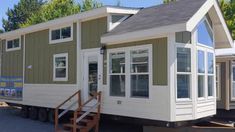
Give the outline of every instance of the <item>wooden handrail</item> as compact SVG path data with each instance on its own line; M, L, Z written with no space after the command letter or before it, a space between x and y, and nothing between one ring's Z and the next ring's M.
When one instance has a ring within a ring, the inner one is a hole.
M59 120L58 114L59 116L59 108L65 104L67 102L77 95L78 95L78 108L82 107L81 106L81 92L79 89L77 92L72 95L67 99L64 101L59 105L55 108L55 132L59 131L58 130Z
M100 108L101 102L101 91L99 91L99 92L94 94L93 97L92 97L84 103L79 107L78 108L78 109L74 111L73 124L73 132L76 132L76 129L77 121L76 121L78 117L78 112L82 111L83 106L84 107L90 102L94 99L97 98L98 103L97 107L97 111L98 119L100 119L100 110L101 106ZM98 127L96 127L96 132L98 131Z
M89 103L94 99L101 95L101 91L99 92L94 94L93 97L92 97L86 101L86 102L81 105L82 106L78 108L77 111L80 111L78 110L82 108Z
M58 132L59 131L58 127L59 123L59 119L58 115L59 113L59 108L65 104L67 102L75 96L78 95L78 108L74 111L73 116L73 127L72 131L75 132L77 131L77 126L76 128L77 123L76 121L78 117L78 112L82 111L83 106L84 107L90 102L94 99L97 99L98 103L96 107L97 107L97 116L99 120L100 116L100 112L101 98L101 91L97 93L94 94L93 97L89 98L90 99L86 101L86 102L82 104L81 101L81 91L79 90L67 99L61 103L61 104L56 107L55 112L55 132ZM96 131L98 128L99 127L96 127Z
M72 95L67 99L59 105L55 108L58 109L67 102L72 99L75 95L80 94L80 90L77 91L77 92Z

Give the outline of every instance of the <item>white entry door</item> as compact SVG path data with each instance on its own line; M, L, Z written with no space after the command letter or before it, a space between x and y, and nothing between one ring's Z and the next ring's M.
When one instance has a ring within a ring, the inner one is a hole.
M91 50L85 51L83 53L83 66L82 70L83 74L83 93L84 101L86 101L93 96L94 93L96 93L101 90L100 87L102 83L102 55L100 55L99 50L99 49L95 50ZM96 102L95 100L88 104L88 105L92 105Z

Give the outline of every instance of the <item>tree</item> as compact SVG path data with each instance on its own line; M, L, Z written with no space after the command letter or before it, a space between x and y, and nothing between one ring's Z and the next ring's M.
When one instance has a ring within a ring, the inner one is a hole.
M170 3L171 2L175 2L177 0L163 0L163 3L166 4Z
M90 10L101 7L102 5L102 3L100 3L95 0L84 0L82 1L82 5L81 12L82 12Z
M31 16L32 13L36 12L40 9L44 2L42 1L44 0L20 0L18 4L16 5L14 5L13 9L8 9L6 13L7 17L7 19L2 19L3 27L5 31L9 31L14 30L20 28L20 24L24 23L27 19L27 18Z
M235 14L234 16L235 12L235 0L229 0L231 1L224 0L220 0L219 2L221 10L225 19L227 25L232 35L233 39L235 39Z
M42 8L37 12L32 14L31 17L29 17L25 23L21 24L21 27L25 27L36 24L44 22L58 18L74 14L84 11L90 10L101 6L103 5L93 0L84 0L82 3L82 7L79 3L75 3L74 0L51 0L51 1L42 6Z
M0 30L0 34L4 32L1 28Z

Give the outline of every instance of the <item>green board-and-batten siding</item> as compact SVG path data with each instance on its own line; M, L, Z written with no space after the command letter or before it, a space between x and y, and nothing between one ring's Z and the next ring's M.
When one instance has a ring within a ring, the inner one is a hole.
M15 76L19 77L23 77L23 48L24 38L25 37L21 36L21 49L12 51L6 51L6 40L2 40L1 49L2 54L1 61L1 76L11 76L11 77Z
M81 32L82 30L81 37L81 48L84 49L96 48L101 47L100 39L102 35L106 33L107 31L107 17L104 17L100 18L83 22L81 24Z
M109 49L126 47L133 46L137 46L141 45L152 44L152 53L153 59L152 57L153 64L152 62L153 76L153 85L167 85L168 75L167 77L168 72L167 68L168 65L167 60L168 62L167 47L167 38L157 38L159 39L154 39L141 41L126 43L113 45L107 46L107 50ZM106 84L107 84L107 53L105 53L104 55L103 74L104 72L103 83Z
M32 84L55 84L59 83L59 84L63 83L70 84L75 84L76 82L76 45L77 39L76 24L73 24L73 39L72 41L64 42L56 44L49 44L49 29L28 34L26 34L25 39L26 37L25 58L25 83ZM62 53L68 53L68 81L62 82L64 81L53 81L53 55L55 54L59 54Z

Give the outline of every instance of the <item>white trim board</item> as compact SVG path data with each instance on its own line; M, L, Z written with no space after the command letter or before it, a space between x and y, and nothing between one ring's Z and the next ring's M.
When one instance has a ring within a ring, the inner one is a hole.
M58 43L73 41L73 36L74 30L73 32L74 28L73 23L69 23L71 24L66 24L58 26L58 25L55 26L50 28L49 31L49 44L60 44ZM65 27L70 27L70 34L71 36L67 38L62 38L54 40L52 40L52 31L56 30L60 30L60 36L61 38L62 33L61 35L62 31L61 31L63 28L67 28Z
M8 52L12 51L21 50L21 36L16 36L18 37L13 37L6 40L5 43L5 51ZM19 39L19 47L14 48L10 48L9 50L8 45L8 41L14 41L15 39Z
M59 81L68 81L68 75L69 71L68 64L69 59L68 58L68 53L61 53L59 54L54 54L53 57L53 80L54 82ZM65 63L65 67L62 67L66 69L66 74L65 72L66 76L67 77L61 78L56 77L56 68L59 68L55 66L56 64L56 58L59 57L65 57L66 61Z

